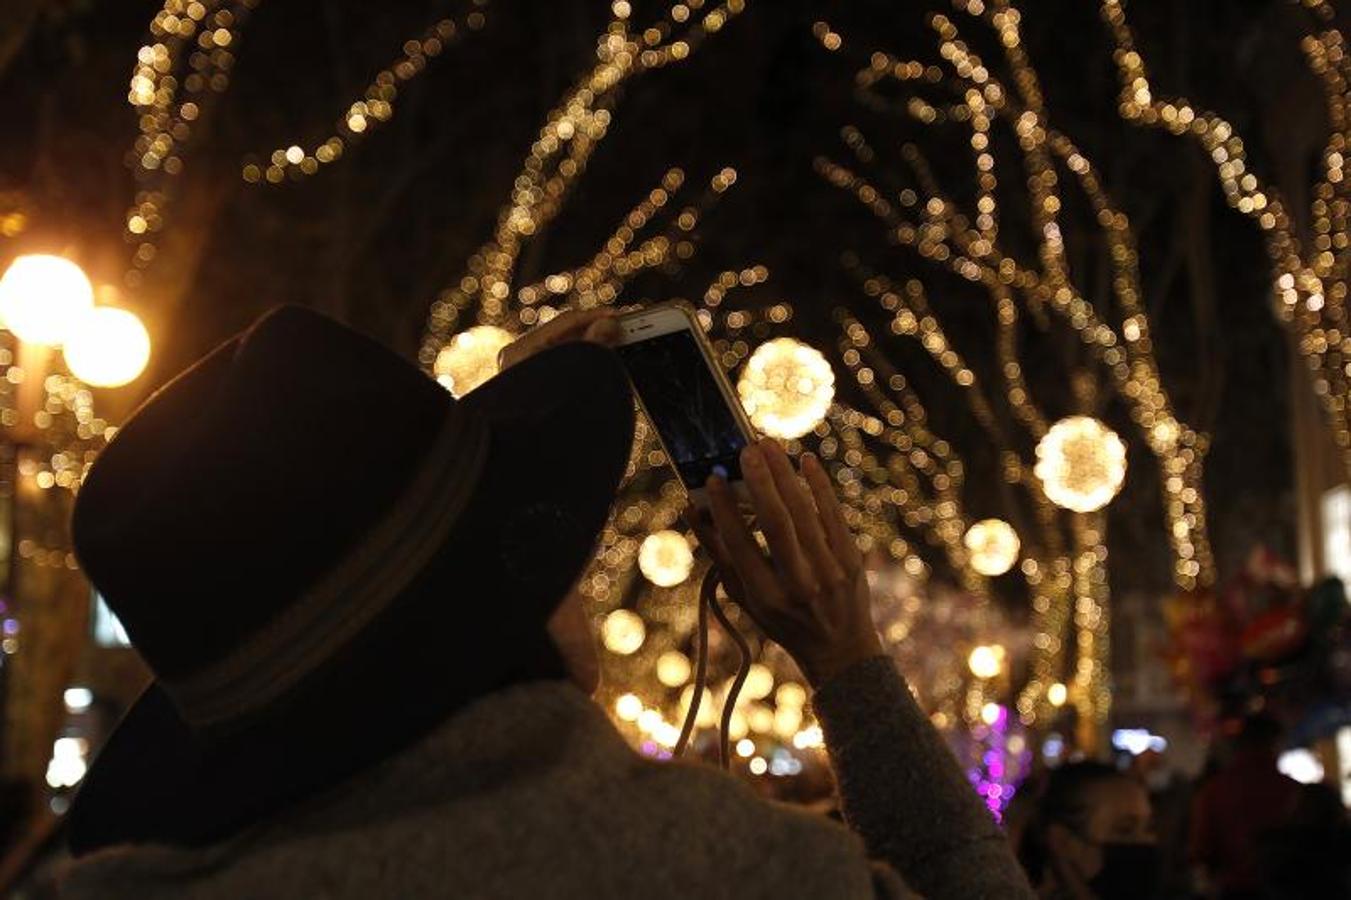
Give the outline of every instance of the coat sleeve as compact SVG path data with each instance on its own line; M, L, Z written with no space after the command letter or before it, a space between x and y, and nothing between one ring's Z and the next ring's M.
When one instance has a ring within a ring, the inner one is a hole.
M976 900L980 898L1016 898L1030 900L1035 897L998 826L978 799L942 738L919 708L890 658L879 657L856 664L821 686L812 699L838 780L845 820L861 835L871 856L892 866L910 887L929 900Z

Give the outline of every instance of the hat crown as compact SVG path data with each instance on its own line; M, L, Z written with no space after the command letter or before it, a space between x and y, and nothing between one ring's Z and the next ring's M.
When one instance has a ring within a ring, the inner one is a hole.
M120 430L93 465L76 501L72 529L77 557L155 673L167 682L183 679L222 660L271 623L350 552L401 499L440 433L468 413L441 387L391 350L317 313L300 307L281 307L212 352L151 396Z

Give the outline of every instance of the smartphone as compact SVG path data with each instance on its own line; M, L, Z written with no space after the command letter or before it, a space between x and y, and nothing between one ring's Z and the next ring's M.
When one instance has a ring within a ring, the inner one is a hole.
M707 507L706 479L715 474L725 479L740 502L749 502L740 467L740 452L756 439L754 431L690 306L673 301L619 317L623 335L616 349L622 359L639 400L693 503Z

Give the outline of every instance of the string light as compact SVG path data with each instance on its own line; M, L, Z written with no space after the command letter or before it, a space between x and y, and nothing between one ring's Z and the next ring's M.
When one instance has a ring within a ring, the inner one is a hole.
M693 570L694 558L688 541L681 533L671 530L663 530L652 534L644 539L639 551L638 564L641 572L652 583L660 587L673 587L685 581Z
M346 106L333 133L323 141L306 148L296 143L274 149L270 154L247 155L241 171L243 180L250 183L279 184L290 178L314 175L326 164L336 162L350 143L392 118L400 85L411 81L427 69L430 60L436 57L465 30L478 31L485 25L487 0L474 0L475 9L465 15L462 26L448 18L439 20L420 35L405 42L400 57L374 77L361 97Z
M818 159L816 169L828 182L852 194L883 223L892 241L988 292L996 326L995 350L1003 390L987 392L942 328L917 279L900 286L863 271L856 258L845 258L864 290L892 315L891 332L918 341L967 399L968 408L999 449L1003 480L1025 490L1038 528L1021 569L1033 599L1034 645L1030 679L1017 699L1018 714L1029 724L1044 712L1046 688L1057 681L1066 655L1065 627L1075 628L1078 678L1073 697L1086 722L1101 722L1110 703L1104 551L1101 528L1058 515L1029 465L1012 448L1022 445L994 409L994 399L1006 398L1014 421L1039 443L1051 427L1028 387L1017 354L1024 315L1045 331L1057 320L1076 334L1094 364L1067 373L1079 399L1086 402L1099 392L1098 372L1105 373L1161 467L1167 536L1174 553L1174 577L1183 589L1214 582L1214 571L1206 533L1201 478L1208 440L1178 420L1161 380L1140 298L1138 263L1129 220L1109 199L1089 158L1050 123L1037 77L1022 45L1019 12L1006 0L955 0L954 6L991 26L1013 79L1006 85L962 38L955 22L943 15L931 16L942 65L929 65L874 51L857 76L860 100L878 110L899 113L925 126L952 125L968 131L975 186L974 202L967 206L942 191L923 153L914 145L902 146L900 174L911 182L898 190L886 190L834 159ZM866 327L846 314L841 349L846 364L881 420L852 439L854 456L846 465L877 468L860 442L879 439L894 450L883 480L866 492L853 476L844 485L851 501L888 500L899 505L904 525L927 530L960 575L975 566L959 538L965 533L960 497L942 500L933 458L921 441L935 444L912 386L889 365ZM1075 286L1060 228L1062 172L1082 191L1104 233L1114 270L1111 286L1119 321L1107 321ZM1011 128L1022 157L1015 168L1028 187L1036 267L1001 249L999 166L990 132L997 120ZM841 133L859 166L877 166L880 157L853 125ZM812 30L829 52L842 51L845 37L824 22ZM898 104L876 89L885 82L921 89ZM953 103L934 105L930 85L950 86ZM973 689L964 708L968 720L983 709ZM947 453L948 465L961 465L956 453ZM944 489L954 479L942 471ZM1071 547L1062 536L1068 523Z
M1051 427L1037 444L1035 474L1041 481L1048 497L1059 506L1081 513L1094 511L1106 506L1119 491L1124 481L1126 469L1126 447L1118 436L1098 420L1084 416L1073 416L1061 420Z
M793 338L777 338L761 345L752 353L737 383L738 394L747 414L755 426L768 435L788 439L799 438L816 428L825 417L834 395L834 374L829 363L819 351Z
M623 85L635 76L685 60L703 41L744 10L744 0L729 0L704 12L700 4L675 4L669 17L637 33L631 29L629 3L612 4L612 18L597 42L596 63L549 113L516 179L510 200L500 213L493 237L469 258L466 274L432 303L420 358L428 366L466 312L472 311L480 322L498 323L508 315L517 261L528 239L544 230L557 215L609 128L613 109ZM586 308L613 301L623 283L636 273L694 252L685 236L696 226L707 200L683 209L666 231L632 247L639 234L684 182L684 172L673 168L641 204L634 209L592 260L572 271L559 272L518 290L521 323L531 325L545 314L539 303L547 297L573 296L575 306ZM720 194L736 182L736 171L727 168L710 179L711 193Z
M1016 563L1020 549L1020 541L1012 526L1000 519L985 519L972 524L964 536L964 543L968 551L971 566L982 575L997 576L1006 573Z
M1313 386L1330 423L1332 435L1351 472L1351 411L1346 400L1351 393L1351 323L1348 319L1348 279L1351 275L1351 187L1346 170L1351 118L1351 60L1332 5L1324 0L1307 0L1302 4L1315 23L1306 28L1299 45L1327 100L1331 132L1321 156L1320 175L1311 191L1310 240L1303 239L1286 197L1249 167L1245 141L1231 122L1212 112L1197 108L1185 98L1164 98L1154 89L1143 54L1137 48L1121 0L1102 0L1100 9L1116 43L1113 55L1121 86L1118 110L1125 120L1185 137L1198 143L1215 166L1226 202L1259 227L1273 268L1273 305L1279 319L1292 333L1313 377Z

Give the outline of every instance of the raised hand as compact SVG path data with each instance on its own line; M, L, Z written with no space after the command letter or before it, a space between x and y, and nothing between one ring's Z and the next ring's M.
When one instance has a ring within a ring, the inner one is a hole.
M726 482L714 475L708 482L711 514L691 509L687 517L721 572L725 588L769 637L788 650L812 684L819 685L844 668L883 653L870 613L870 596L862 560L823 465L810 453L803 456L801 479L781 446L767 438L745 449L741 456L742 472L750 493L758 525L770 550L766 556L741 514Z

